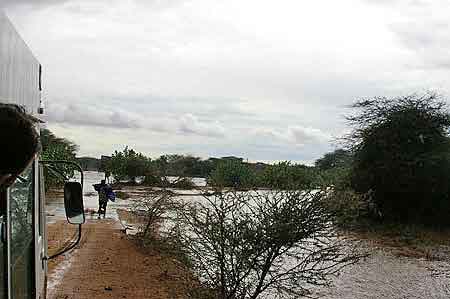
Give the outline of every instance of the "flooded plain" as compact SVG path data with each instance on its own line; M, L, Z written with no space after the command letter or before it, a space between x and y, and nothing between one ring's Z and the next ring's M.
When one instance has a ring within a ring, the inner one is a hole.
M329 288L318 289L317 294L329 299L350 298L450 298L450 254L442 254L438 260L432 260L414 257L400 257L395 255L388 249L367 244L367 249L370 253L369 257L352 266L345 268L340 275L333 279L333 285ZM87 219L96 222L97 214L88 212L98 210L98 197L92 185L98 183L103 177L103 173L91 172L85 172L84 193L84 202ZM47 206L48 219L49 223L65 219L63 203L62 199L56 199L49 202ZM115 202L109 202L106 217L111 220L119 220L118 210L129 208L131 203L129 199L117 198ZM145 188L135 187L128 187L124 190L133 197L137 197L145 193ZM189 194L196 195L191 191L178 191L183 193L183 200L189 200ZM122 220L122 226L134 229L131 225ZM199 179L199 184L204 184Z
M334 286L319 292L326 298L334 299L343 298L399 298L450 298L450 270L449 261L429 261L424 259L420 259L403 257L397 257L379 248L372 248L371 252L371 256L355 265L350 266L342 271L341 275L334 279Z

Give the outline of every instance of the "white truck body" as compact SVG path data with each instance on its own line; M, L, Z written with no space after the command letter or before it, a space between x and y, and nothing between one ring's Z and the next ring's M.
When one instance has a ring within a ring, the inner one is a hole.
M5 191L0 192L0 221L2 233L0 244L0 299L7 298L45 298L47 260L46 259L46 224L44 198L43 174L37 157L32 165L21 174L24 181L17 180L14 184ZM12 103L24 107L27 113L39 119L39 111L41 96L41 67L39 63L6 16L0 10L0 103ZM1 146L8 146L7 140L1 140ZM39 124L37 120L36 125L39 131Z

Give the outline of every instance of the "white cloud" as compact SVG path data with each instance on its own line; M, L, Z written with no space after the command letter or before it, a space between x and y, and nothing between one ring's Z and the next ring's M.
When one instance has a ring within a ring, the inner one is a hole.
M225 130L223 126L219 122L209 123L204 123L199 121L198 118L191 114L186 114L181 117L179 125L179 129L181 133L191 134L203 136L216 137L225 137Z
M268 128L260 128L255 130L254 133L258 136L266 141L277 143L291 144L302 147L306 145L323 144L328 144L331 140L331 135L326 133L321 130L316 128L295 125L293 126L289 126L284 130L280 130Z
M202 155L242 155L254 160L314 160L328 150L330 137L348 129L341 116L347 112L344 107L356 98L403 93L430 88L445 92L450 90L450 78L447 73L449 61L446 49L450 47L447 19L450 11L445 1L398 0L394 1L356 0L331 1L265 0L150 0L37 0L8 1L7 13L44 67L44 88L48 105L49 123L63 134L88 134L86 128L93 128L115 136L115 141L136 146L150 152L166 151L198 153ZM97 153L101 150L81 135L75 138L84 154ZM102 142L105 153L116 147ZM12 1L34 5L11 5ZM62 129L63 125L73 128L71 132Z
M287 135L289 139L296 144L304 145L310 143L325 143L330 142L331 136L323 132L319 129L308 127L296 126L292 126L288 128Z

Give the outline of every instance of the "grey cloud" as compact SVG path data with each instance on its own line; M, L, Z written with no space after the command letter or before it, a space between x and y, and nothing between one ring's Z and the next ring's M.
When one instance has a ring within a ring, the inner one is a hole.
M448 55L448 49L450 46L450 27L439 23L435 24L420 24L409 23L405 24L398 24L391 26L392 30L396 35L401 43L407 48L413 51L421 58L422 62L421 68L450 68L450 58Z
M260 137L267 140L272 140L276 142L281 142L289 144L293 144L298 146L302 146L314 144L327 143L331 140L331 136L321 130L316 128L293 125L295 126L290 126L284 130L279 130L268 128L264 128L255 130L255 134Z
M65 10L70 12L81 16L92 15L98 14L107 9L115 4L119 3L123 0L64 0L69 4L65 6ZM166 0L162 1L158 0L135 0L129 3L130 5L133 4L137 6L137 7L150 8L153 12L157 11L161 11L173 8L183 4L190 0Z
M32 8L38 8L58 5L62 5L67 3L71 3L66 9L75 13L89 13L96 12L96 9L91 9L97 5L106 5L110 4L114 1L121 1L119 0L0 0L0 7L7 8L22 6L26 6ZM166 0L162 1L156 0L136 0L133 2L137 5L141 5L150 7L153 9L160 10L169 9L183 4L191 0Z
M427 2L422 0L364 0L365 2L376 5L384 5L388 6L403 5L407 5L419 7L422 6L426 6L427 4Z
M427 65L444 65L448 53L439 53L439 42L447 49L445 28L435 27L443 32L436 38L434 29L427 24L439 24L430 18L421 21L428 12L414 11L415 16L404 10L395 11L403 5L427 8L419 1L360 0L364 5L353 5L352 0L336 4L332 1L287 2L282 7L274 1L266 1L114 0L7 0L8 5L33 3L49 9L11 9L9 15L44 66L45 74L45 93L52 103L48 108L50 126L82 128L76 131L80 145L88 153L93 144L84 136L92 131L113 135L116 140L154 150L186 152L203 152L207 155L247 155L251 159L276 160L313 160L327 148L330 134L336 135L346 125L339 121L346 105L356 98L401 91L406 87L416 88L431 77L435 82L446 80L446 75L417 72L406 67L420 62ZM390 32L386 30L387 24L394 23ZM61 135L76 134L67 129ZM374 1L385 7L366 4ZM112 146L102 144L107 152ZM320 21L314 13L324 16ZM419 19L422 25L414 25ZM330 8L324 11L323 4ZM386 19L381 13L386 10ZM206 137L215 137L205 142ZM393 33L398 42L392 40Z
M431 20L416 20L412 22L392 24L390 28L406 46L412 49L419 49L436 47L442 43L446 44L450 43L450 38L447 36L450 32L450 28L448 24L443 22Z
M172 8L176 6L183 5L183 4L191 2L191 0L162 0L164 1L158 0L135 0L135 3L143 5L151 6L153 8L162 8L160 9Z
M126 102L137 113L142 112L142 110L150 110L156 113L187 114L193 114L209 121L225 121L235 117L246 118L250 118L255 116L255 113L241 107L245 101L238 99L232 99L192 97L177 97L148 95L144 95L133 97L129 97L125 96L121 97L114 97L113 95L108 97L109 103L113 103L120 105Z
M288 128L287 135L289 139L296 144L300 144L305 145L303 144L318 143L328 143L331 138L331 136L324 132L319 129L309 127L297 126L292 126Z
M62 103L51 103L46 110L46 118L48 122L53 123L74 125L78 126L126 129L142 129L162 133L172 133L184 135L194 135L210 137L221 137L225 136L225 129L218 121L214 122L207 122L201 121L194 115L189 113L179 115L176 117L164 117L162 116L152 117L143 113L135 113L121 109L84 104Z
M311 164L325 152L331 151L332 147L329 141L330 135L319 129L297 125L287 127L283 129L275 128L260 128L253 130L249 130L249 134L242 134L236 143L240 145L234 149L232 145L228 145L224 148L231 150L231 153L245 158L249 157L250 159L270 162L287 160L309 164ZM220 152L223 154L231 154L228 152Z
M423 68L450 68L450 58L448 55L448 49L450 46L450 27L448 21L448 15L450 12L450 3L447 1L426 2L422 1L404 1L394 9L402 13L403 17L391 23L388 27L402 45L420 57L420 63L414 67Z
M2 0L0 3L0 7L7 8L21 6L28 6L33 8L49 6L50 5L60 5L67 2L72 0Z
M89 126L109 127L116 128L138 128L142 127L142 120L128 113L118 110L106 110L103 108L91 105L69 104L58 104L52 103L47 107L46 112L47 120L50 122Z

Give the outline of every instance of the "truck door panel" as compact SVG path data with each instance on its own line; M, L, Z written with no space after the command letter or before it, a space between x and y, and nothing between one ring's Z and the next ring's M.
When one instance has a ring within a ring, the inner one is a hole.
M24 298L34 298L34 238L33 217L34 191L35 193L34 178L34 170L31 166L15 183L10 189L10 205L9 209L10 225L10 265L11 297L19 299Z

